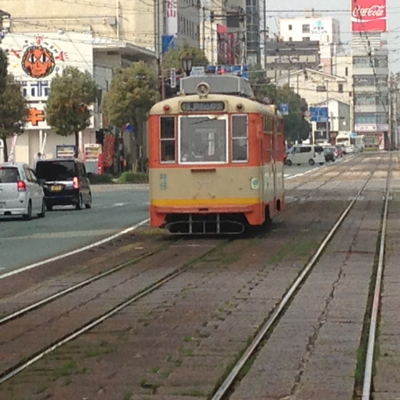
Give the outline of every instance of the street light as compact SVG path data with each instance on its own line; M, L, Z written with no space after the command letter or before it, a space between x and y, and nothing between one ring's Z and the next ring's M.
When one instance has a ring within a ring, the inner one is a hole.
M193 58L189 56L184 56L181 60L183 70L184 70L186 75L189 77L193 66Z

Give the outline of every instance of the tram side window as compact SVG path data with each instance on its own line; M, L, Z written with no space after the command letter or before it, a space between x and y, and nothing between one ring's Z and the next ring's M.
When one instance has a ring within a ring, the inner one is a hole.
M272 119L267 117L265 118L264 119L264 131L265 133L269 133L273 131L273 126Z
M233 162L246 162L248 159L248 132L247 115L234 115L232 118L232 158Z
M161 152L160 156L161 162L166 163L173 163L175 160L175 117L160 117L160 148Z

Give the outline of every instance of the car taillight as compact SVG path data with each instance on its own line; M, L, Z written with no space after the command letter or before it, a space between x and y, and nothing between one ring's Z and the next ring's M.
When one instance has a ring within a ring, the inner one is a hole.
M73 188L75 189L79 189L80 185L79 179L78 177L74 177L73 180Z
M17 183L17 187L18 191L26 191L26 185L24 181L18 180Z

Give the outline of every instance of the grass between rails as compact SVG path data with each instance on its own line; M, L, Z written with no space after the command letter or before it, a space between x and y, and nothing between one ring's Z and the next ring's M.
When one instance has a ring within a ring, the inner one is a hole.
M382 229L384 209L384 205L383 204L382 215L382 219L376 245L376 250L373 268L370 281L368 298L364 318L362 331L359 346L357 350L357 361L356 368L354 373L355 379L354 393L353 395L354 399L361 399L364 378L368 344L370 324L374 298L375 288L377 277L379 258L380 244ZM380 356L379 339L379 328L381 316L380 311L381 307L379 305L379 309L377 323L377 330L375 340L373 371L372 372L374 377L376 373L376 362ZM381 294L383 290L383 282L382 280Z

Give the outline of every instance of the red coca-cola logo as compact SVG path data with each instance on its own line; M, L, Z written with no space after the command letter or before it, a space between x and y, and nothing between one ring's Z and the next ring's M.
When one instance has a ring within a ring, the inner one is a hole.
M369 17L380 18L385 16L386 11L386 7L383 5L375 5L368 7L363 8L363 7L359 5L354 8L352 13L353 17L359 19L365 17Z

